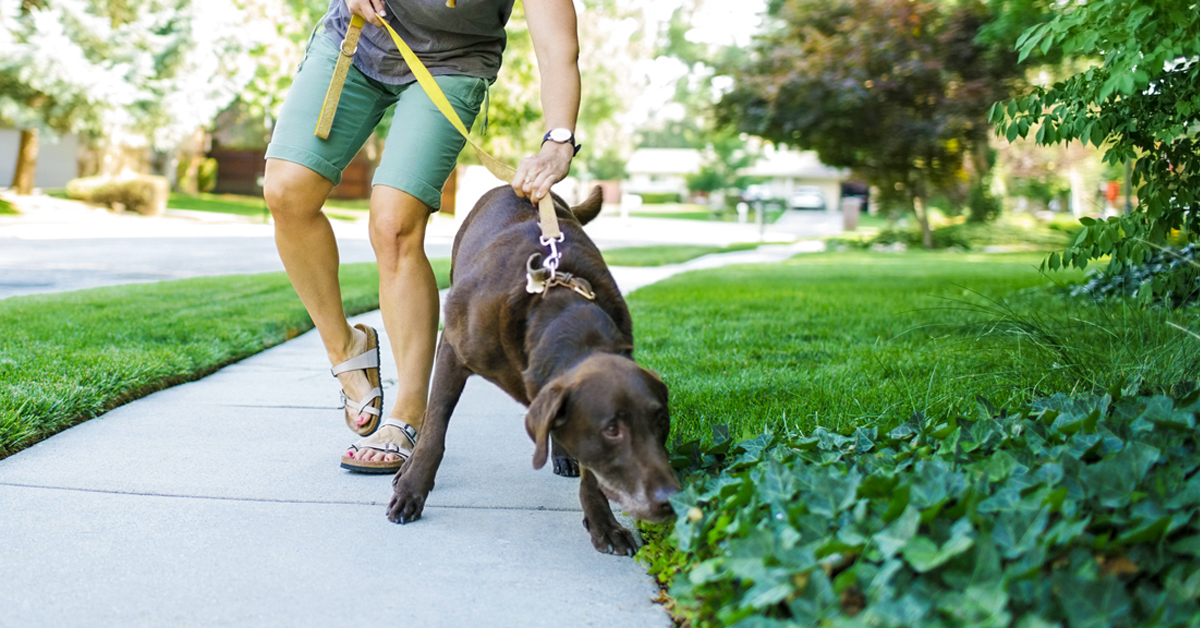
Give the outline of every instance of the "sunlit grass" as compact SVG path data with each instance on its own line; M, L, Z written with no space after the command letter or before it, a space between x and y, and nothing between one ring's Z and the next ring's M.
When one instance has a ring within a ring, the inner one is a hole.
M637 291L630 296L639 361L661 373L671 390L674 433L685 440L708 436L711 425L728 424L734 436L748 438L767 430L845 426L866 418L901 420L917 412L938 415L972 411L978 396L1004 407L1041 395L1106 386L1136 376L1148 386L1165 385L1200 368L1200 341L1168 325L1168 321L1195 330L1197 315L1071 304L1055 293L1028 290L1053 284L1037 271L1040 254L979 255L935 253L884 254L848 253L799 256L784 264L739 266L684 274ZM1055 274L1054 281L1078 280L1079 273Z
M121 404L169 386L196 379L311 329L313 325L283 272L104 287L67 293L13 297L0 301L0 447L0 458ZM378 308L378 274L374 263L342 265L343 302L349 315ZM440 288L448 285L449 260L432 260Z

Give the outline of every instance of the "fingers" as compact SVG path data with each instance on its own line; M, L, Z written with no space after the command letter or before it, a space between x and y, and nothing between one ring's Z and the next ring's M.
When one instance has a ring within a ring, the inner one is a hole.
M346 4L351 13L361 16L374 25L381 28L383 25L381 19L386 17L386 6L384 0L346 0Z
M563 150L564 145L547 143L539 154L526 157L520 163L515 176L511 184L516 194L522 198L528 198L535 204L550 194L551 187L563 179L569 172L573 149L569 147Z

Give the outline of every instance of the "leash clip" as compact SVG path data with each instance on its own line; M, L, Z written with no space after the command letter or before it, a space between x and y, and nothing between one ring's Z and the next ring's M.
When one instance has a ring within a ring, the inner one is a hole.
M548 279L552 280L554 278L562 257L562 252L558 249L557 244L562 243L565 239L565 234L560 233L557 237L540 236L539 241L542 246L547 246L550 250L550 255L546 256L543 262L543 268L549 271L549 275Z

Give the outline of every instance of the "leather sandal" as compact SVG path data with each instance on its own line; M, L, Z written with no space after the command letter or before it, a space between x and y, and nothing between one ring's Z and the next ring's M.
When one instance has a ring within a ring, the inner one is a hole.
M401 447L393 443L378 445L367 443L360 444L356 443L349 446L355 454L365 450L371 450L387 454L395 454L398 459L393 461L365 461L350 457L344 454L341 459L341 468L360 473L374 474L395 473L412 454L412 450ZM402 431L415 449L419 436L413 427L397 419L389 418L383 421L381 426L392 426Z
M380 358L378 336L376 330L363 324L356 324L354 327L366 333L368 340L368 349L359 355L332 367L331 372L334 377L347 371L358 370L364 371L369 382L373 387L364 398L356 401L349 398L343 388L341 392L342 406L348 427L354 432L362 436L369 436L378 428L384 401L380 378ZM372 417L361 425L357 425L357 418L364 412Z

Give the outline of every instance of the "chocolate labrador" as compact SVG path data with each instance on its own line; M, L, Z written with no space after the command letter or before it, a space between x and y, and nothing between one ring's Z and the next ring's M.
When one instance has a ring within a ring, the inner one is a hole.
M584 524L597 551L632 555L636 548L633 535L615 520L608 499L618 501L625 511L638 519L659 521L673 514L667 499L680 489L664 446L670 427L667 386L653 373L633 362L632 324L628 309L601 255L581 227L598 214L602 203L598 188L585 203L571 209L556 196L555 203L564 241L555 247L563 254L554 280L544 281L540 292L530 292L530 273L537 270L550 251L540 243L536 209L506 186L487 192L467 217L453 242L452 285L445 302L445 325L437 351L430 403L419 444L393 480L394 494L388 508L388 519L399 524L418 520L444 452L446 428L469 375L480 374L529 408L524 425L535 444L533 467L543 468L552 447L556 474L571 475L578 469Z

